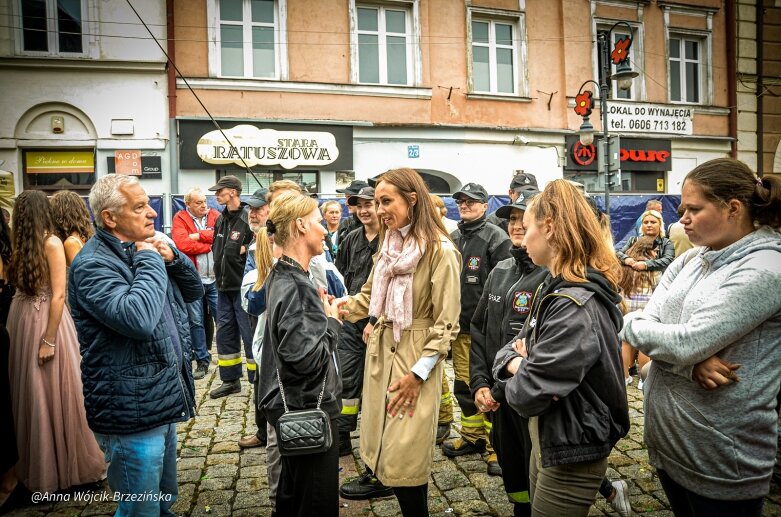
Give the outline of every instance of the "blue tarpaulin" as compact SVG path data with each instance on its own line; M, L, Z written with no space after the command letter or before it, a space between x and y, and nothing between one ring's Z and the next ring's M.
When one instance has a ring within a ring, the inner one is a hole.
M673 222L677 221L677 208L680 203L680 195L613 195L610 199L610 211L612 231L616 247L620 249L629 237L635 235L635 225L638 218L645 209L646 202L652 199L662 200L664 224L665 229ZM158 196L150 196L150 205L157 211L158 215L155 224L156 229L162 230L162 198ZM442 196L446 206L448 218L458 221L460 217L454 199L450 196ZM509 196L489 196L488 205L488 213L492 213L501 206L509 203ZM185 208L182 196L172 196L172 215ZM222 211L223 207L218 204L214 196L207 196L207 202L210 207ZM347 216L346 200L342 198L334 199L343 205L343 216ZM594 195L600 209L604 207L604 196ZM331 199L321 198L320 204ZM250 196L241 196L245 200Z

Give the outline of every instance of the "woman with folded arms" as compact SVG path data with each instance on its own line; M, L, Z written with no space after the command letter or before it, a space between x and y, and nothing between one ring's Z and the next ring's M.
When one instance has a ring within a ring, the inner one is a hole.
M684 253L667 270L643 311L626 314L621 337L653 360L645 386L645 438L651 463L656 469L675 516L729 515L734 516L760 516L773 471L777 441L776 399L781 381L781 236L778 231L781 215L781 180L773 176L759 178L742 162L722 157L699 165L686 176L682 189L682 225L695 248Z

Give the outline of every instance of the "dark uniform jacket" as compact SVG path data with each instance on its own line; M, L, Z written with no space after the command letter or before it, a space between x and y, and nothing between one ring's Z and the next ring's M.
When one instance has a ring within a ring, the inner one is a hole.
M335 264L344 277L344 283L349 295L353 295L360 292L361 288L366 282L371 272L373 265L373 257L378 248L379 236L376 236L370 243L366 238L363 226L355 229L344 237L340 242L338 255Z
M498 217L495 212L488 215L486 219L488 223L493 224L498 227L502 229L504 232L509 234L508 230L509 220L507 219Z
M285 262L283 257L274 266L264 285L267 290L266 326L260 363L264 369L276 367L283 385L288 408L292 410L316 407L326 374L327 378L321 408L333 418L337 417L341 410L341 381L335 367L335 355L338 334L341 326L337 320L326 316L319 296L307 273L298 266ZM284 411L276 374L260 375L258 390L260 395L258 407L265 412L269 421L273 426Z
M80 345L84 400L88 424L93 431L105 434L123 434L136 433L163 425L187 420L195 415L194 394L191 360L191 340L186 304L201 299L204 294L203 286L192 262L186 255L174 249L174 260L166 264L158 254L152 251L136 251L134 243L122 243L106 230L99 229L84 246L71 265L68 298Z
M254 237L248 222L247 204L242 202L239 209L235 211L229 211L227 205L215 222L214 237L212 248L214 260L214 269L216 281L216 286L219 291L240 291L248 251L241 253L242 245L247 250Z
M618 440L627 434L630 426L618 332L624 322L617 304L622 300L601 274L589 269L588 282L576 283L548 276L536 293L531 313L519 338L524 337L528 355L514 376L508 378L504 366L517 355L510 342L498 352L493 369L494 379L506 381L505 393L508 404L523 417L538 416L542 467L593 461L607 457Z
M507 234L497 227L487 222L484 216L477 220L467 223L463 221L458 223L458 229L451 234L451 238L462 256L462 266L460 278L461 300L461 312L459 322L461 329L466 333L470 327L470 323L489 273L501 261L510 257L511 242Z
M511 248L512 258L501 261L490 273L471 323L470 374L470 388L473 400L479 388L487 387L491 388L492 398L501 403L505 403L504 385L495 383L491 370L497 353L506 343L514 341L531 311L535 292L548 274L547 268L535 266L523 248Z

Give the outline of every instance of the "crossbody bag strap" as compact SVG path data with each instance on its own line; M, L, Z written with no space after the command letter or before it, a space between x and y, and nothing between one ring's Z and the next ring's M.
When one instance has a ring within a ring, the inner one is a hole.
M285 413L288 413L289 411L286 400L283 386L279 372L278 368L276 368L277 378L278 383L283 404ZM328 372L326 367L323 385L319 394L316 408L320 409L321 404L324 394L327 378L327 374ZM271 284L269 284L267 291L268 296L267 303L267 307L270 306L271 298Z

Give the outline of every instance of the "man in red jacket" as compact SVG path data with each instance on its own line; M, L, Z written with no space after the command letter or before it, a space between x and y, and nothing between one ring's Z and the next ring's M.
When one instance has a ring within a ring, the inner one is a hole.
M213 239L215 221L219 215L218 211L207 206L206 197L198 187L187 192L184 197L186 208L175 214L172 223L172 236L177 248L193 261L204 285L205 294L204 299L187 304L193 351L193 358L198 362L192 377L199 380L207 374L211 356L207 347L204 325L204 303L208 301L212 314L216 314L217 296L213 266L214 262L211 250Z

